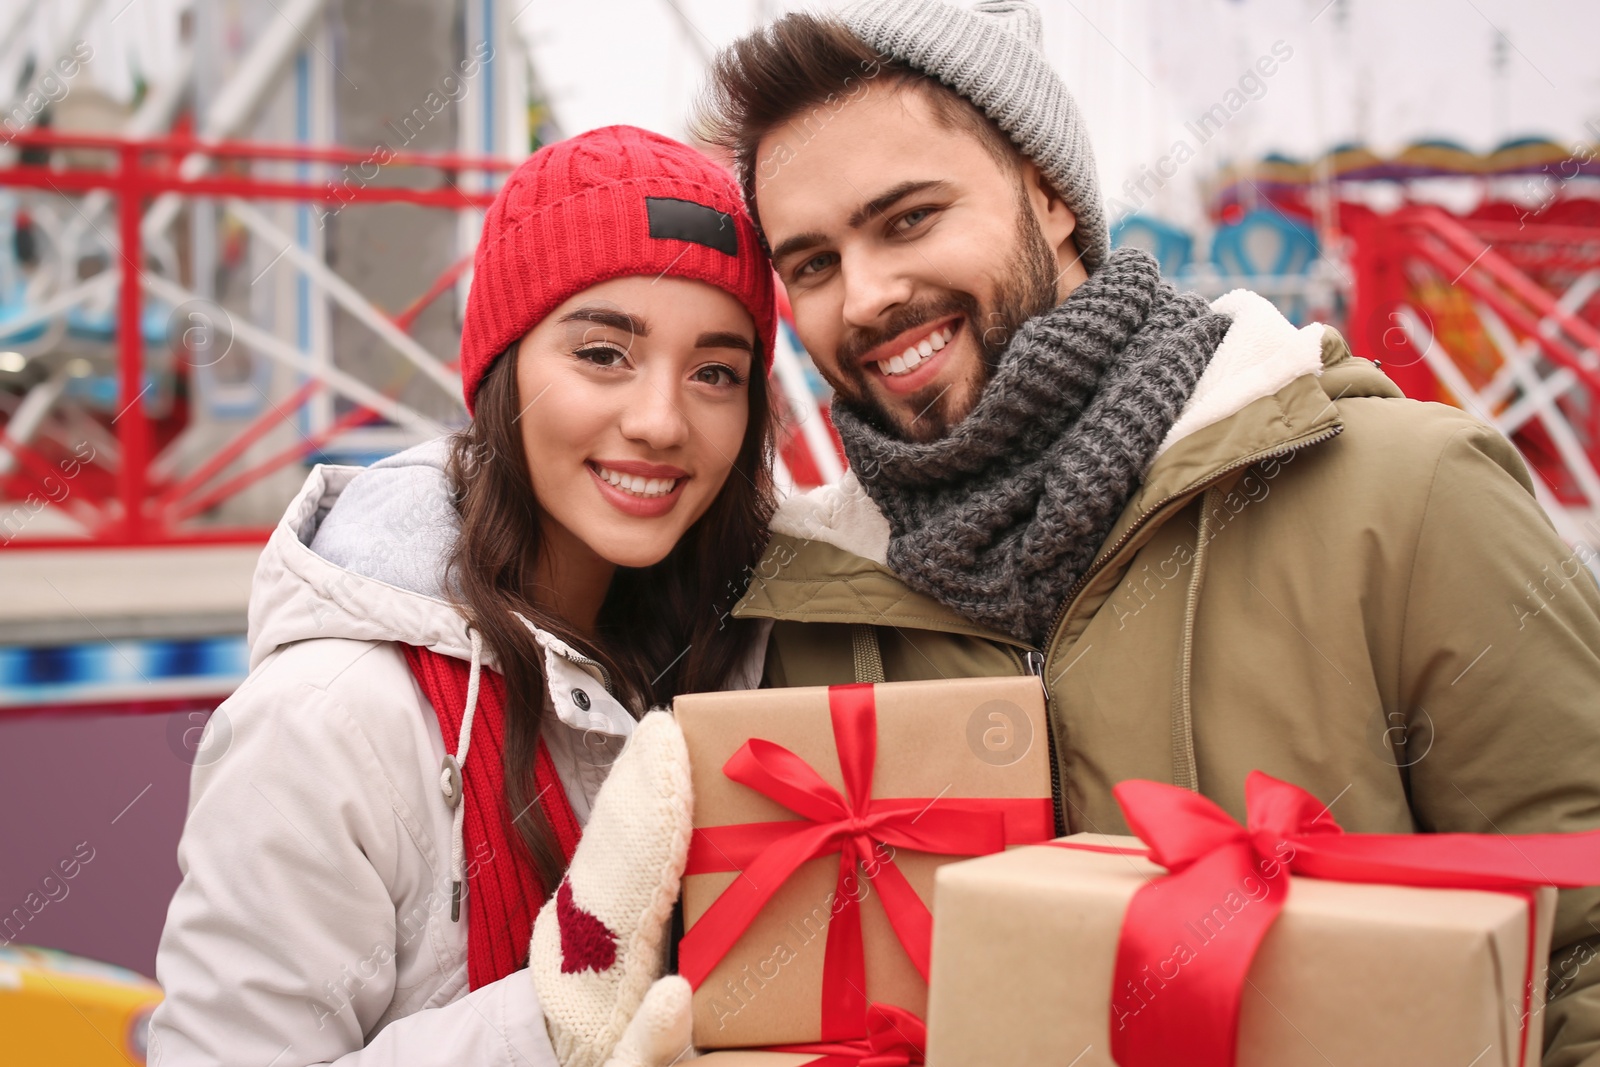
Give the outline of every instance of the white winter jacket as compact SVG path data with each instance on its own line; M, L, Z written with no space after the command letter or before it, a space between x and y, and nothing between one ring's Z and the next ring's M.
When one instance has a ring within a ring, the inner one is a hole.
M465 898L459 923L450 920L451 881L461 877L460 829L440 787L445 748L436 716L395 642L415 644L493 669L495 663L442 594L443 561L457 529L444 472L446 442L440 438L366 468L317 465L275 529L257 565L249 609L250 676L208 722L192 775L188 816L177 854L183 879L170 905L157 956L157 977L166 993L151 1022L149 1064L266 1067L470 1064L476 1067L556 1067L532 978L522 971L468 993L467 927L473 900ZM606 772L636 721L607 691L595 664L530 624L543 655L553 716L544 735L573 809L583 823ZM762 647L753 647L733 686L752 687L759 681Z

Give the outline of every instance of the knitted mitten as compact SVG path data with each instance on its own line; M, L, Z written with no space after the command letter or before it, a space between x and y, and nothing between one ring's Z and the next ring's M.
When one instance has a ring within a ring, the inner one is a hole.
M670 975L657 980L649 989L638 1011L631 1020L606 1067L666 1067L692 1057L691 1037L692 1025L690 985L682 976Z
M653 712L643 717L600 790L566 876L541 910L534 925L529 964L555 1051L562 1067L604 1067L616 1052L618 1067L652 1067L672 1063L687 1048L688 991L681 979L656 982L664 969L668 925L686 860L691 831L692 801L687 751L678 726L667 712Z

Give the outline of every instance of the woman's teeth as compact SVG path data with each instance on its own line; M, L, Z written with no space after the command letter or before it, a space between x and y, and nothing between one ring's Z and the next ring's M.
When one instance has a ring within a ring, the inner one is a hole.
M602 466L596 466L596 470L602 479L614 486L632 494L644 497L658 497L672 492L679 480L670 478L650 478L618 472Z
M879 371L887 376L895 376L907 373L914 369L934 353L942 349L954 336L955 326L951 325L936 331L917 344L909 347L902 353L887 360L877 361Z

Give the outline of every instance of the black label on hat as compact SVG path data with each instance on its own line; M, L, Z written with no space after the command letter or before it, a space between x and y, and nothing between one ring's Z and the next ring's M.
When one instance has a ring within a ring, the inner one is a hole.
M738 254L738 236L734 221L730 215L696 202L670 198L646 197L650 236L659 239L674 239L697 243L734 257Z

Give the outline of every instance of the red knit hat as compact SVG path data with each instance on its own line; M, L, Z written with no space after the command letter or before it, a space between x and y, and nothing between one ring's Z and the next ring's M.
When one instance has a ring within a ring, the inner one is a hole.
M588 132L539 149L512 173L487 212L477 250L461 342L460 369L469 413L479 384L490 363L572 295L601 282L622 276L666 274L709 283L735 296L754 318L768 371L771 365L776 324L773 274L732 177L694 148L637 127L613 126Z

